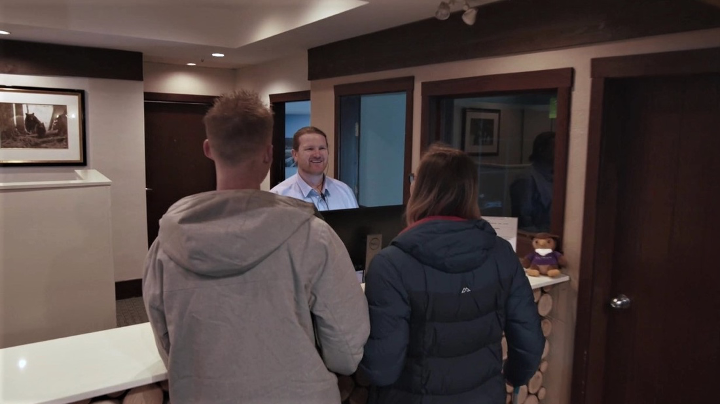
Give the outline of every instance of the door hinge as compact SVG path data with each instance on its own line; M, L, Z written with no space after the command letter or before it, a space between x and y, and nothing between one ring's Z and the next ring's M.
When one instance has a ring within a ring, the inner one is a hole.
M359 122L356 122L355 125L355 136L358 137L359 137L359 130L360 130L359 126Z

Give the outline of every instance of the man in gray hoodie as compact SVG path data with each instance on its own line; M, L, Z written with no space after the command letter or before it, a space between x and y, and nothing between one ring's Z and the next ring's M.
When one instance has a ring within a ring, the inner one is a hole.
M159 351L168 370L172 403L338 404L341 400L334 373L352 374L363 356L363 347L369 335L368 307L345 246L328 224L317 218L312 204L260 190L260 184L267 175L272 159L272 114L255 93L241 91L219 98L204 118L207 137L203 146L206 156L215 162L218 190L189 196L175 203L161 219L159 235L147 254L143 282L144 299Z

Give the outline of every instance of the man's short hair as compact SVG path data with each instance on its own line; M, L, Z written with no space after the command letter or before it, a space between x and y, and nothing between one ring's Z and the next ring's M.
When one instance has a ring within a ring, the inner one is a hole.
M298 129L293 136L293 141L292 146L293 150L298 151L300 143L300 137L306 134L318 134L324 137L326 141L326 145L328 144L327 137L325 133L317 127L312 126L309 126Z
M240 90L229 94L225 94L215 100L214 104L207 113L204 118L207 137L214 156L226 164L236 164L245 160L254 153L258 151L271 140L273 129L273 114L266 104L261 101L257 93L250 91Z

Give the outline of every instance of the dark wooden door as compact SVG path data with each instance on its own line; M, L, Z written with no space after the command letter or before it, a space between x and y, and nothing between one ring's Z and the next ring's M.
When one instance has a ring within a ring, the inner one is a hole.
M605 90L605 112L601 158L599 194L607 197L599 201L598 222L612 223L614 231L609 268L595 268L611 273L610 298L623 294L631 300L630 307L626 309L605 308L608 318L604 373L603 404L664 404L714 402L718 399L716 383L720 378L720 271L718 267L720 244L720 75L687 76L609 80Z
M145 154L146 169L148 242L150 246L157 236L160 219L170 206L183 197L202 192L214 190L216 186L214 163L204 155L202 145L206 137L202 120L210 105L203 104L145 101Z

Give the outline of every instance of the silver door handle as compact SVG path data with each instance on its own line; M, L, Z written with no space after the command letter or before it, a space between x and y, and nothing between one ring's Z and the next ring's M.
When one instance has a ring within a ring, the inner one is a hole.
M153 189L151 188L146 188L148 187L145 188L146 192L149 191L153 191Z
M621 294L611 300L610 305L613 309L620 310L624 310L630 308L631 304L631 300L626 295L622 294Z

